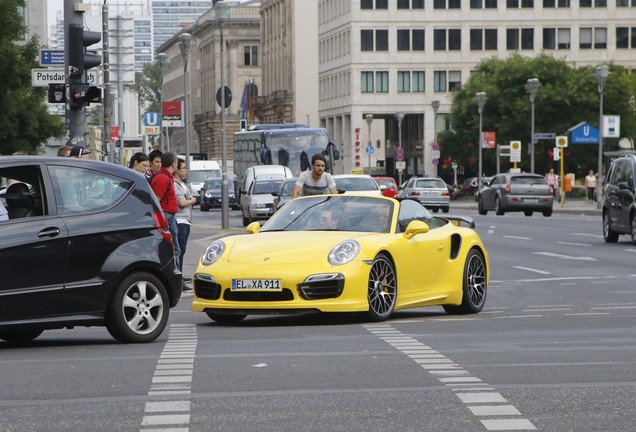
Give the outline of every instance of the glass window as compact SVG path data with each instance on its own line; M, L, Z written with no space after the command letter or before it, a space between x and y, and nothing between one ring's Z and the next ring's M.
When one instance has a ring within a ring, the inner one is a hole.
M568 28L559 28L558 31L558 48L561 49L569 49L570 47L570 29Z
M483 34L482 29L470 29L470 49L473 50L482 50L483 48L483 42L482 38Z
M424 51L425 47L425 30L412 30L412 50L415 51Z
M461 30L459 29L455 29L453 30L449 30L449 39L448 44L449 50L461 50Z
M497 0L485 0L485 8L491 8L495 9L498 7Z
M579 31L579 35L580 39L579 46L582 49L591 49L592 47L592 29L590 28L580 28Z
M437 92L446 92L447 87L446 86L446 71L435 71L434 74L434 91Z
M409 51L410 49L410 30L398 29L397 32L397 45L398 51Z
M397 86L398 92L410 92L410 72L406 71L398 71L398 81Z
M446 9L446 0L434 0L433 3L434 10L435 9Z
M534 29L530 28L526 28L528 29L522 29L521 32L521 48L525 50L533 50L534 48Z
M484 34L485 49L488 50L497 50L497 29L485 29Z
M595 0L594 2L594 6L597 7L607 7L607 0Z
M506 0L507 9L508 8L519 8L519 0Z
M629 5L629 1L627 0L616 0L616 6L619 7L628 7Z
M388 0L375 0L376 2L376 9L388 9Z
M424 9L424 0L412 0L412 9Z
M636 27L632 27L634 28L631 28L631 48L636 48Z
M397 9L409 9L410 7L410 0L397 0Z
M546 8L555 8L556 5L555 0L543 0L543 7Z
M373 30L361 30L361 51L373 51Z
M449 71L448 74L448 85L449 91L452 91L460 88L461 84L461 71Z
M388 51L388 30L376 30L376 45L375 50L378 51Z
M376 92L379 93L387 93L389 88L389 76L388 71L385 71L381 72L376 72Z
M448 8L451 9L460 9L461 7L461 0L448 0Z
M580 0L580 7L584 8L587 7L592 7L592 0Z
M533 8L534 6L534 0L521 0L521 7L524 8Z
M446 30L444 29L435 29L434 32L434 50L446 50Z
M373 6L374 0L361 0L361 9L373 9Z
M425 90L425 72L423 71L414 71L412 74L412 88L413 92L424 92Z
M519 29L507 29L506 32L506 48L509 50L518 50L519 48Z
M570 7L570 0L558 0L558 7L562 8L563 7Z
M256 46L248 46L244 47L244 65L249 66L257 66L258 64L258 47Z
M546 49L555 49L556 47L556 39L555 41L556 33L556 29L552 28L544 28L543 31L543 48Z
M482 0L470 0L470 8L473 9L481 9L482 7Z
M607 29L605 28L595 28L594 31L594 48L599 49L603 49L607 48Z
M364 72L363 70L361 77L361 92L364 93L370 93L374 92L374 73L372 72Z

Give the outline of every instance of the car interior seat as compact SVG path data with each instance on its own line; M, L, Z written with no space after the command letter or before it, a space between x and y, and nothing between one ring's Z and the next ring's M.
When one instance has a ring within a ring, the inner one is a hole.
M32 216L35 215L34 206L34 201L26 183L15 183L6 188L5 198L6 200L9 219L14 219Z

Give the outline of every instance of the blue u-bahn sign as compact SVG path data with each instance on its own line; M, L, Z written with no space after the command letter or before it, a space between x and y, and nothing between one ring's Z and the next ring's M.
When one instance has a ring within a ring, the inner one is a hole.
M571 131L571 140L570 140L572 144L598 144L599 138L599 133L598 129L592 126L588 122L584 122L574 127Z

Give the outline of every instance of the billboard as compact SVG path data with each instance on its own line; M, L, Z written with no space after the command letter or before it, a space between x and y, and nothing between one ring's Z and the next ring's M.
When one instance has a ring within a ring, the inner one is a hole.
M162 102L162 125L165 127L184 127L183 116L183 105L182 101L168 101L166 102Z

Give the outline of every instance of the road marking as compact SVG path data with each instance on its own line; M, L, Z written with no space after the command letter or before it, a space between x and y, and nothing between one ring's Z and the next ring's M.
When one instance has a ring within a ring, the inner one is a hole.
M518 266L513 266L513 268L524 270L532 272L535 272L540 274L547 275L551 274L550 272L537 269L530 268L526 267Z
M549 257L567 260L593 261L598 261L597 259L592 257L586 256L575 256L565 255L549 252L533 252L533 254L546 256Z
M594 234L584 233L573 233L572 235L585 237L589 237L597 239L602 239L603 237L603 235Z
M569 242L557 242L557 244L572 246L574 246L589 247L593 245L589 244L577 243Z
M405 354L454 392L460 400L482 424L488 430L536 430L535 426L528 419L522 418L519 410L508 402L505 397L479 378L471 376L468 372L445 356L415 339L398 331L388 324L366 324L364 326L367 330L398 350ZM427 353L435 358L423 358L421 354L412 355L412 351ZM419 344L420 350L412 349ZM505 418L492 419L496 416ZM405 346L409 348L402 349Z
M191 384L193 375L194 357L198 342L196 326L192 324L170 324L168 340L158 360L151 387L148 393L149 396L172 396L171 400L154 400L146 402L140 432L148 432L160 430L167 432L188 432L190 422L190 404Z
M506 238L520 240L532 240L531 238L518 236L504 235L501 237Z

